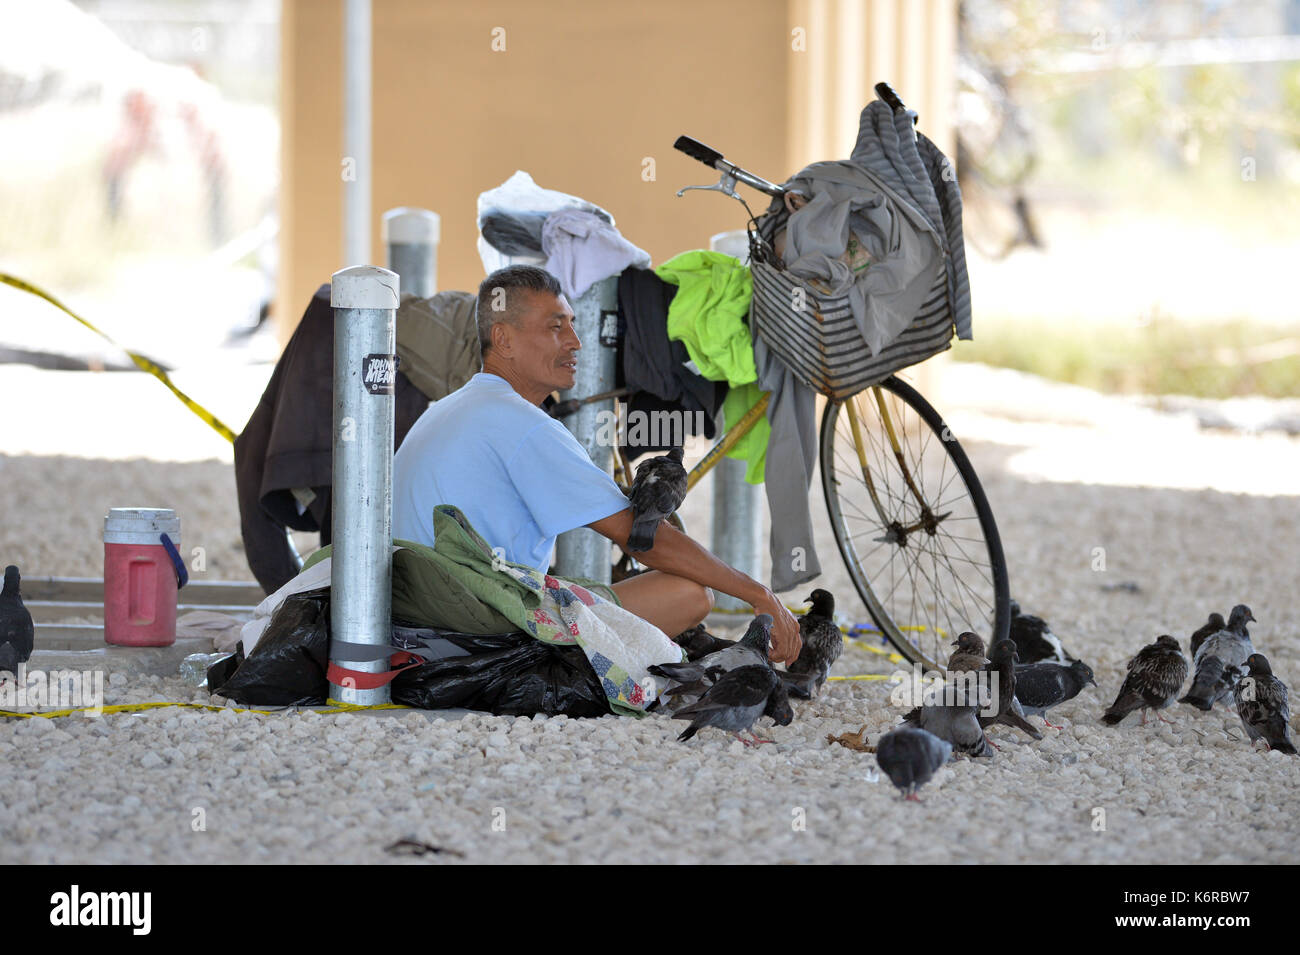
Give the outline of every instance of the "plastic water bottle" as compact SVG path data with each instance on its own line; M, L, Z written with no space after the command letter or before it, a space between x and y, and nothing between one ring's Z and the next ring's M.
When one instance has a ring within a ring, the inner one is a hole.
M217 652L213 653L196 653L186 656L181 663L179 672L186 685L200 688L206 686L208 669L214 664L232 655L230 652Z

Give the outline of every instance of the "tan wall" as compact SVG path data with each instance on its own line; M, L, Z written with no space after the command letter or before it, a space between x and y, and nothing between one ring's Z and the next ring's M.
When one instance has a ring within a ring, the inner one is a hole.
M652 4L583 0L541 3L536 0L373 0L373 111L372 261L383 264L379 217L390 207L409 205L433 209L442 217L438 288L475 289L484 273L475 247L477 195L524 168L543 186L578 194L610 210L623 234L649 252L657 264L681 250L705 246L713 232L744 227L744 209L714 192L673 196L677 187L711 181L715 174L670 148L678 133L691 134L756 172L778 181L809 161L848 155L860 111L877 79L892 78L901 95L922 111L922 127L944 147L949 113L956 0L659 0ZM342 263L341 218L341 0L283 0L282 282L277 307L282 335L287 338L311 294ZM504 27L505 51L492 50L494 27ZM655 160L655 180L643 181L643 161ZM795 28L803 29L804 50L791 49ZM759 212L764 198L754 194L750 205Z

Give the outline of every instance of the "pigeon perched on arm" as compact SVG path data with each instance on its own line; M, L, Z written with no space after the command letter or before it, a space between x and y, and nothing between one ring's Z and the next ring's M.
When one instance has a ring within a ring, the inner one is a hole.
M1077 660L1067 666L1049 662L1041 662L1017 668L1016 673L1015 696L1026 715L1035 715L1041 717L1046 725L1057 730L1064 727L1049 722L1046 715L1048 709L1074 698L1088 683L1097 686L1092 669L1082 662Z
M904 800L919 801L917 790L931 779L934 775L951 757L953 747L950 743L923 729L904 726L890 731L881 736L876 745L876 759L880 767L904 796Z
M1214 703L1227 698L1244 672L1247 659L1254 651L1245 623L1256 621L1248 606L1241 604L1232 608L1226 628L1210 635L1203 640L1193 658L1193 682L1191 688L1179 701L1208 712Z
M626 551L646 551L652 549L659 522L669 517L677 510L686 496L688 476L683 464L683 449L675 446L666 454L652 458L638 466L634 480L628 494L633 511L633 526L627 542Z
M1144 646L1127 664L1128 672L1116 699L1103 715L1102 722L1112 726L1117 725L1130 713L1139 708L1143 710L1142 725L1147 723L1147 710L1154 710L1161 722L1169 722L1158 712L1172 704L1188 674L1188 663L1176 639L1169 635L1161 635L1154 643Z
M951 645L956 648L947 663L946 670L953 672L982 671L988 661L985 657L985 645L982 638L969 630L958 635L957 640Z
M1189 650L1190 654L1194 658L1201 644L1211 635L1227 628L1223 615L1216 612L1209 613L1208 622L1191 634Z
M994 644L989 663L985 667L984 672L997 679L997 711L994 716L978 716L981 727L1001 724L1018 728L1036 740L1042 740L1042 734L1025 719L1015 696L1017 651L1015 643L1007 638Z
M748 747L770 741L754 738L751 728L758 718L768 712L778 723L792 716L779 676L768 664L745 666L726 672L711 666L707 676L717 679L696 702L677 711L673 718L691 720L691 724L678 737L679 742L689 740L703 727L712 726L731 733ZM739 734L749 730L751 737L747 740Z
M1038 616L1022 614L1018 602L1013 600L1010 604L1011 618L1009 637L1016 645L1016 651L1022 665L1029 665L1039 662L1050 661L1063 665L1068 665L1077 659L1065 651L1060 640L1051 630L1047 622Z
M22 602L20 591L20 574L18 566L10 565L5 568L3 588L0 592L0 671L17 672L18 665L29 660L34 648L34 628L31 615Z
M1269 662L1263 654L1253 653L1246 661L1248 675L1242 678L1233 689L1233 694L1245 731L1253 743L1262 739L1270 749L1274 749L1296 756L1297 751L1289 736L1290 715L1287 686L1272 673Z
M802 642L802 648L797 659L787 667L787 672L797 675L807 675L812 681L811 693L819 693L843 647L843 637L834 619L834 596L826 590L816 589L807 599L813 606L800 618L799 625Z

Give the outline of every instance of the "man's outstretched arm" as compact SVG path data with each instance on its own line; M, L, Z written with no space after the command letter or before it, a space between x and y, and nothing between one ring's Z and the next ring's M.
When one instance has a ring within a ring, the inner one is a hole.
M791 663L796 659L801 648L801 638L796 620L779 599L766 587L723 562L694 540L665 521L660 524L651 550L637 553L637 560L658 571L687 579L750 604L757 612L770 614L774 619L772 659L778 662ZM625 546L632 527L632 510L626 509L587 525L620 546Z

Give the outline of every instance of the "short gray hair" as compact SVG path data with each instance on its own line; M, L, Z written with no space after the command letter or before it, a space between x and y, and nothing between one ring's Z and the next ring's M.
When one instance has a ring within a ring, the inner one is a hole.
M558 298L564 294L559 282L552 274L541 268L527 265L512 265L497 270L486 277L480 285L476 306L476 318L481 354L486 354L491 345L491 328L499 322L504 321L517 325L521 299L519 292L525 290L551 293Z

